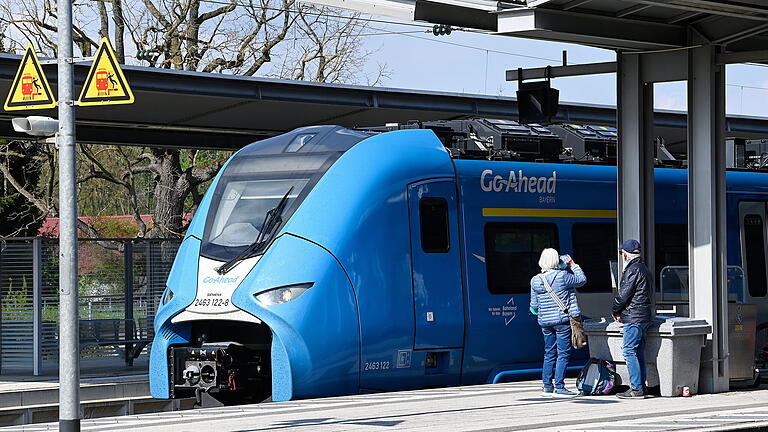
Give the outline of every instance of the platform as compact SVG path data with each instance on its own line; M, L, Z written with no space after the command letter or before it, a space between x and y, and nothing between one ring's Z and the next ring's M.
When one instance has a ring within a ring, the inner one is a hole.
M375 394L183 411L83 420L82 431L101 431L130 430L134 432L175 431L173 432L226 431L250 432L265 431L490 431L621 431L768 430L768 389L733 392L725 394L670 398L650 398L643 400L621 400L613 396L561 399L541 398L539 382L529 381L513 383ZM49 423L5 428L1 432L56 430L57 423Z
M84 376L81 380L81 402L86 416L91 418L184 409L190 408L194 401L190 399L171 401L153 399L149 394L149 379L147 374L127 374L118 372ZM58 417L59 384L57 377L11 376L1 376L0 381L0 426L15 425L55 421Z

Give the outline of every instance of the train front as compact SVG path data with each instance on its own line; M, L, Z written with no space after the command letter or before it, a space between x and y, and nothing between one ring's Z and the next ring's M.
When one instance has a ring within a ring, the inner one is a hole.
M156 315L155 323L156 335L151 349L150 372L151 393L156 399L181 398L206 393L224 403L255 402L270 397L275 401L319 395L348 394L358 389L359 334L356 303L351 284L337 260L316 242L283 232L282 228L333 164L344 152L370 135L331 126L305 128L249 145L234 155L221 170L200 205L178 252Z

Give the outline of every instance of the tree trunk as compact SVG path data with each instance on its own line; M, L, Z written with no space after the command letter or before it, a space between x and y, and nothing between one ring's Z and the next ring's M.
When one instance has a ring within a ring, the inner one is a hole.
M187 175L182 169L180 161L180 151L172 149L154 149L153 153L157 159L158 173L155 178L156 183L154 189L154 225L148 233L148 237L161 238L177 238L183 236L183 216L185 199L190 192L191 185Z
M115 25L115 29L114 42L115 40L114 48L118 63L125 64L125 48L124 43L125 23L123 15L122 0L113 0L112 4L113 10L113 20Z

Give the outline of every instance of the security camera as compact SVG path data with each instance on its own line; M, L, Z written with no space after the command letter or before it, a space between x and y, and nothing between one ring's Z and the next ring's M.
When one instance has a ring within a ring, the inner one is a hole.
M43 137L50 137L56 134L58 130L58 120L49 117L39 116L31 116L24 118L16 118L12 119L12 123L14 131L21 132L34 136Z

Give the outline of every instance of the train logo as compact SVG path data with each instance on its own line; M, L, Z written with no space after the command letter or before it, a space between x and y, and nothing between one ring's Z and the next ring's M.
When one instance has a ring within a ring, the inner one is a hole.
M28 73L25 73L22 77L21 91L23 96L23 101L34 101L36 96L41 95L42 87L39 82L39 79L35 77Z
M100 68L96 73L96 84L97 92L98 96L110 96L110 92L111 93L119 89L118 84L114 77L114 73L108 72L105 68Z
M500 175L494 175L493 170L487 169L482 172L480 180L481 189L486 192L494 191L499 192L503 191L507 192L511 191L515 192L542 193L552 194L556 193L557 179L557 172L553 171L551 176L544 176L540 177L532 176L525 176L523 170L514 171L510 171L506 179Z

